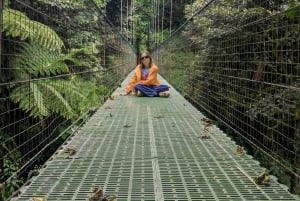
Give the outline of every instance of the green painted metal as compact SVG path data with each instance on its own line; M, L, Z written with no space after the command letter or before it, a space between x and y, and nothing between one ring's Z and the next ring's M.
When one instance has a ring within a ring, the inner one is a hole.
M107 195L117 195L117 200L155 200L159 201L168 200L257 200L296 200L296 198L288 192L286 187L278 183L272 176L269 187L255 185L251 180L264 170L251 156L244 154L240 156L235 154L236 144L213 124L206 130L201 119L205 117L191 105L177 92L171 88L171 98L152 98L118 95L124 88L119 88L113 93L114 99L106 102L82 127L45 165L40 171L39 175L33 178L29 184L23 188L19 196L13 199L21 201L31 200L35 197L44 197L48 201L88 200L92 193L94 188L102 187ZM76 150L75 154L70 156L66 151L67 147Z

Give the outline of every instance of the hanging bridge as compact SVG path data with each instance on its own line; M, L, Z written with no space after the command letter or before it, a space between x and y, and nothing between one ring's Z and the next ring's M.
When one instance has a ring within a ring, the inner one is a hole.
M111 20L109 10L99 1L54 1L39 0L35 2L13 0L1 2L1 84L0 137L1 199L14 201L47 200L67 201L76 200L271 200L299 200L300 145L299 108L300 20L299 11L300 7L298 3L261 1L255 2L201 1L180 1L188 5L185 11L189 13L186 22L172 29L176 6L174 1L151 1L149 9L154 14L147 26L148 34L144 37L151 46L154 61L160 68L159 81L170 86L170 98L125 96L120 96L129 80L136 62L136 48L141 39L136 39L135 32L141 24L135 17L142 1L118 1L121 11L121 21L126 19L126 26L117 27ZM169 37L163 36L167 26Z

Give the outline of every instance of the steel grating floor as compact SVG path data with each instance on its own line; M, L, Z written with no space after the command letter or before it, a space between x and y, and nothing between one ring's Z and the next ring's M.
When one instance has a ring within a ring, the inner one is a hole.
M288 192L286 187L279 184L274 177L271 177L271 187L257 186L250 180L262 172L264 168L259 166L258 162L246 154L239 156L235 154L236 144L214 125L205 130L201 119L205 117L183 98L179 93L171 89L171 98L150 98L130 96L117 96L123 89L119 88L114 93L114 100L108 100L89 120L45 165L38 176L32 178L31 183L24 187L18 197L12 199L21 201L32 200L36 197L44 197L48 201L55 201L88 200L95 188L102 187L107 195L116 195L117 200L145 200L168 201L181 200L295 200L297 199ZM65 152L68 148L77 151L71 156ZM128 77L123 84L127 82Z

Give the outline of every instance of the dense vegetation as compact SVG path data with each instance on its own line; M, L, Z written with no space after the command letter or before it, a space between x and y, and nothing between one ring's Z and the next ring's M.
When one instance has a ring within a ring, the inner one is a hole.
M186 7L186 18L190 20L181 32L177 34L157 52L165 59L161 59L164 70L164 74L177 89L199 107L199 109L218 122L218 124L240 144L246 147L249 153L253 155L266 167L284 183L288 185L292 193L299 193L299 172L300 168L299 156L300 152L299 145L300 141L299 126L299 60L300 40L299 35L300 13L299 3L295 1L254 1L250 2L230 1L219 1L215 4L204 0L198 0ZM206 6L198 15L194 15L194 10L201 9Z
M4 2L2 13L3 23L1 38L1 51L3 55L1 59L0 90L1 98L0 102L1 124L0 137L1 141L0 150L1 161L0 165L1 171L0 184L1 196L4 200L24 182L30 169L45 162L67 137L69 132L63 135L62 132L72 124L78 124L80 119L84 119L108 97L112 87L117 85L116 79L123 79L118 74L110 75L105 69L112 61L117 62L118 58L113 58L113 54L109 54L104 42L110 40L113 47L115 41L105 36L98 30L109 30L109 27L103 18L95 9L95 5L88 1L68 1L62 2L47 0L41 0L22 3L18 1L11 0ZM106 1L95 1L100 8L104 6ZM51 147L47 148L48 144L52 143ZM36 8L34 12L31 8ZM39 154L38 158L34 154ZM102 56L104 51L106 55ZM43 154L39 153L43 150Z

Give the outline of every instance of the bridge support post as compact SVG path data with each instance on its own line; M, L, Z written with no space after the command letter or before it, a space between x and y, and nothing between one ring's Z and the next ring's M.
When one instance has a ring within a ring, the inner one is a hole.
M1 71L2 61L1 57L2 59L2 35L3 19L3 11L4 1L6 0L2 0L1 2L0 0L0 73ZM0 159L0 174L3 174L4 169L3 166L3 159ZM3 156L2 149L0 149L0 156ZM1 191L1 187L3 186L0 186L0 193Z
M2 62L2 58L1 60L2 56L2 35L3 19L3 9L4 1L6 0L2 0L1 2L0 0L0 66Z
M300 152L300 147L296 145L298 145L300 141L300 133L298 132L300 128L300 120L298 119L296 119L295 129L294 136L293 135L294 141L293 150L295 153L295 155L291 162L293 168L293 172L291 176L290 185L290 189L289 189L291 193L299 195L300 193L300 162L298 156Z

